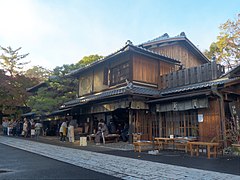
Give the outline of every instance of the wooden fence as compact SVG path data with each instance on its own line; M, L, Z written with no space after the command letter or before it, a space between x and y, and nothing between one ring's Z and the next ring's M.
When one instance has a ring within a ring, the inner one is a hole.
M177 87L186 85L198 83L216 79L222 75L225 71L223 66L219 64L216 64L216 62L210 62L212 63L207 63L200 66L184 69L180 70L164 75L160 76L159 81L159 88L162 89Z

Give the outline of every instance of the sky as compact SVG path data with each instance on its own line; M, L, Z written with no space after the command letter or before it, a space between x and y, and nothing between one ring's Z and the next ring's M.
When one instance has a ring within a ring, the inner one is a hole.
M229 19L236 20L238 12L240 14L240 0L0 0L0 46L5 47L11 46L14 49L22 47L20 54L30 53L25 60L31 61L27 68L37 65L50 69L67 64L76 63L85 56L96 54L106 56L116 51L125 45L127 40L131 40L135 46L160 36L167 32L171 36L179 35L181 32L185 32L187 38L191 41L202 51L209 48L210 44L215 41L219 33L219 26Z

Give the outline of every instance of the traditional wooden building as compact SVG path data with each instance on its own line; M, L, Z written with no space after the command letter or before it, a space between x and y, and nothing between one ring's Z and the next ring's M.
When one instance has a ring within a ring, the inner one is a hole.
M87 123L90 126L89 133L93 132L96 125L96 120L103 119L108 123L113 120L121 129L125 122L129 124L130 142L132 133L142 133L142 139L150 140L154 137L167 137L171 135L178 136L194 136L207 141L226 132L224 119L226 118L225 106L232 103L237 107L239 103L239 92L236 90L230 92L225 89L237 89L239 85L239 78L228 75L223 76L224 70L222 66L218 65L214 62L210 63L208 59L187 39L183 32L179 36L171 38L166 34L135 47L129 40L126 45L118 51L83 68L73 71L68 75L79 79L79 97L63 104L59 111L64 112L69 112L74 118L78 119L79 124L84 127Z
M96 119L105 119L108 124L111 118L119 128L123 127L126 122L130 127L129 132L142 132L148 140L151 133L151 122L146 119L152 119L149 106L146 102L159 96L158 83L160 75L167 74L180 68L180 62L176 60L138 46L134 46L130 41L125 46L118 51L104 58L99 60L88 66L70 73L69 75L73 76L79 79L79 98L64 104L62 108L67 109L72 108L71 112L73 116L79 119L79 123L90 122L90 131L93 132L95 122L93 121Z

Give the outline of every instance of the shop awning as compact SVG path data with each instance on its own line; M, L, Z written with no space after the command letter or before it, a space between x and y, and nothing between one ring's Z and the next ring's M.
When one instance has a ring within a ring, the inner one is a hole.
M21 117L26 117L33 116L37 113L33 112L29 112L29 113L22 114Z
M51 113L46 116L53 116L60 115L64 115L69 112L70 112L72 108L66 108L68 109L63 109L54 111Z

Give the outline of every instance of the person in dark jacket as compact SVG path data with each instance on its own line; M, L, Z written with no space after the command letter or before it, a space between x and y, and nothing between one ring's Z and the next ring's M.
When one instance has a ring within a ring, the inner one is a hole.
M121 137L124 142L128 141L128 133L129 127L127 123L125 123L124 126L123 130L121 132Z

